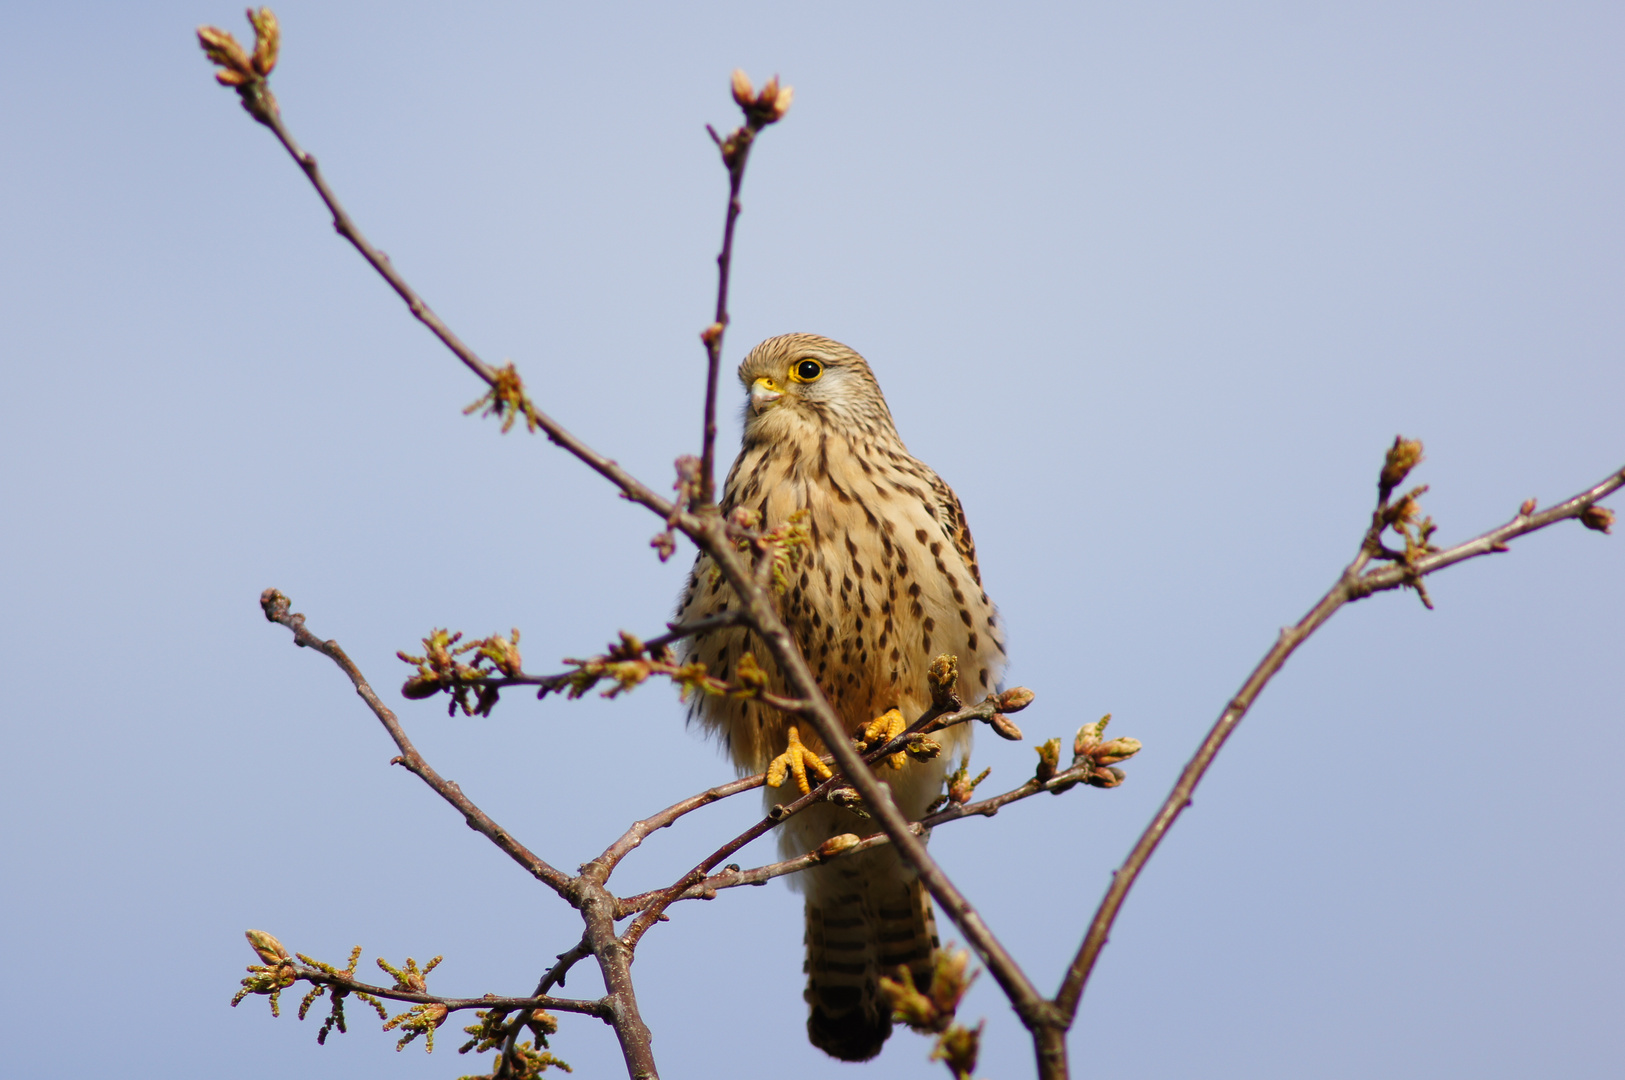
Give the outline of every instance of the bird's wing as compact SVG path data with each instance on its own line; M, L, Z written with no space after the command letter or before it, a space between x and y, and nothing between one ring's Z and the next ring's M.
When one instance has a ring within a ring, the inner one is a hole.
M932 472L930 477L940 520L978 587L981 583L974 542L958 497L945 481Z

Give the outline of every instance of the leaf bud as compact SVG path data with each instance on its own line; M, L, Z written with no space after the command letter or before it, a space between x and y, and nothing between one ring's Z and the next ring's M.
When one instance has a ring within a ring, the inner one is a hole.
M731 75L731 89L732 95L737 104L743 108L752 105L755 99L755 92L750 80L744 71L736 68Z
M441 690L442 685L438 677L431 675L426 676L415 676L409 679L403 684L401 692L404 697L411 700L422 700L433 696Z
M1076 734L1073 745L1074 760L1086 754L1101 742L1104 732L1111 719L1111 714L1107 714L1098 721L1083 725Z
M904 747L904 751L915 760L923 762L935 759L942 752L942 745L937 741L921 735L914 735Z
M278 21L269 8L262 7L257 10L249 9L248 16L255 32L256 41L252 59L252 67L261 76L269 76L276 65L280 46L280 31Z
M773 103L772 116L774 121L780 120L787 114L793 99L793 88L789 86L783 86L778 92Z
M860 838L854 833L844 833L830 838L818 846L814 853L820 860L829 858L855 847L860 843Z
M1596 505L1592 505L1585 508L1579 515L1580 522L1587 528L1607 534L1611 532L1611 527L1615 520L1615 513L1610 509Z
M1089 785L1101 788L1114 788L1122 783L1126 775L1121 769L1113 766L1094 771L1086 781Z
M285 948L276 937L266 932L252 929L244 932L251 946L265 964L274 965L289 959L289 955Z
M1053 738L1035 748L1039 758L1034 777L1041 783L1048 782L1055 774L1060 752L1060 738Z
M934 967L929 994L938 1012L946 1018L952 1016L977 973L969 972L970 953L963 949L938 949L933 958Z
M947 654L937 656L931 663L927 672L927 679L933 698L933 703L939 707L945 707L949 702L958 681L957 657Z
M1397 434L1393 445L1386 453L1384 466L1379 477L1379 487L1385 495L1401 484L1413 468L1423 459L1423 444L1418 440L1408 440Z
M879 977L879 988L882 998L890 1008L894 1019L916 1030L933 1031L938 1029L938 1013L932 1000L916 988L912 975L907 967L898 967L896 979L885 976Z
M1143 746L1138 739L1122 737L1110 741L1096 747L1090 752L1090 756L1097 765L1111 765L1124 760L1138 753Z
M995 713L988 721L994 732L1002 738L1011 741L1022 741L1024 737L1019 727L1001 713Z
M199 26L197 36L208 60L222 69L215 74L221 85L240 86L258 75L253 67L248 54L230 33L215 27Z
M968 1079L974 1071L978 1062L980 1038L985 1024L985 1019L974 1029L956 1025L950 1028L940 1036L931 1054L931 1060L943 1060L955 1077Z
M1012 713L1020 711L1030 705L1035 697L1034 692L1024 687L1016 687L1007 690L997 696L998 708L1002 713Z

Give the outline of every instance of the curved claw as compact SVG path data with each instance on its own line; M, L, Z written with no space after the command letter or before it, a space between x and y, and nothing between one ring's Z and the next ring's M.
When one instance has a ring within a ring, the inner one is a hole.
M899 709L892 708L866 725L862 732L863 741L868 745L875 746L881 745L903 733L907 725ZM906 757L902 751L889 755L888 762L892 769L902 769Z
M783 785L788 775L793 775L799 790L804 795L810 793L811 789L807 775L809 767L822 780L834 775L821 759L802 744L797 727L791 724L787 730L787 750L771 761L767 771L766 784L772 788Z

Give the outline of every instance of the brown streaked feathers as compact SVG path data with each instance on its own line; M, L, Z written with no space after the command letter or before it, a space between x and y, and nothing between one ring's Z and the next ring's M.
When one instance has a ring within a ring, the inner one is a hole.
M912 721L930 705L926 671L935 655L958 656L961 698L975 702L998 685L1004 662L1003 630L982 584L974 546L958 497L930 468L907 453L870 366L856 352L824 337L792 333L762 342L743 360L738 373L748 395L743 446L726 479L721 509L750 506L768 530L804 510L811 540L778 603L783 617L850 735L892 707ZM929 895L889 845L806 871L795 879L806 893L808 1033L813 1044L843 1060L864 1060L877 1054L891 1030L891 1018L878 994L878 977L906 964L922 984L929 981L936 936ZM721 737L742 774L760 772L786 746L786 717L759 702L709 697L695 700L694 718ZM904 813L917 819L937 794L950 763L968 752L968 732L962 725L943 733L944 752L934 761L876 768ZM829 803L792 817L782 829L781 846L787 856L800 855L839 833L873 831L865 820ZM729 628L690 641L687 655L729 678L742 654L752 652L776 687L784 686L771 657L744 628ZM690 577L677 614L685 623L729 608L736 598L702 555ZM790 785L766 791L769 803L788 801L799 793ZM804 723L801 738L816 753L825 749Z

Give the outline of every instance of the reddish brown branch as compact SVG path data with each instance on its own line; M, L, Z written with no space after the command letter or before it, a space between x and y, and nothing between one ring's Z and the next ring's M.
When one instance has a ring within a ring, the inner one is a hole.
M883 832L861 837L857 844L826 854L816 850L799 856L746 870L728 869L710 875L684 889L673 901L715 898L721 890L750 885L761 885L770 880L890 843L890 838ZM917 835L942 824L977 816L992 817L1004 806L1043 792L1061 793L1087 780L1097 769L1091 762L1084 760L1044 781L1030 779L1018 787L978 802L950 806L926 816L912 826L911 831ZM641 911L665 895L667 891L663 889L621 898L619 906L622 918ZM886 754L888 748L883 748L866 758L877 761ZM746 779L761 781L760 776Z
M1115 875L1064 978L1055 1001L1069 1023L1075 1015L1084 988L1129 890L1166 834L1190 802L1192 794L1232 732L1288 657L1344 604L1375 593L1419 582L1419 578L1471 558L1506 550L1509 540L1565 520L1582 517L1592 505L1625 485L1624 468L1593 487L1538 514L1523 508L1505 525L1449 549L1423 555L1410 568L1397 562L1369 571L1365 569L1379 548L1377 541L1383 529L1382 512L1393 484L1387 484L1379 509L1358 554L1327 593L1296 625L1286 628L1218 718L1168 796Z
M266 589L259 600L266 618L291 630L297 645L314 649L330 658L349 678L358 694L381 722L401 754L393 761L419 777L433 790L461 813L469 826L483 835L533 876L563 896L567 895L572 879L536 855L495 822L462 793L457 784L442 777L418 753L393 712L378 697L359 669L336 642L319 639L306 628L304 615L291 612L291 601L275 589Z
M622 937L634 946L663 915L667 907L704 885L710 872L732 854L814 803L826 800L833 791L847 786L842 772L838 772L795 800L774 806L765 817L717 849L671 886L619 901L616 918L639 915ZM975 720L989 720L996 715L997 703L993 697L972 707L946 713L957 701L947 698L937 703L900 734L884 743L864 750L862 759L868 766L909 748L920 734ZM615 853L611 866L656 829L667 826L685 814L723 798L762 786L767 774L757 774L688 798L637 824L595 863ZM820 758L827 766L836 760L828 753Z
M727 306L736 223L742 208L739 196L750 151L759 132L785 115L793 95L789 87L780 88L776 76L758 94L741 71L733 74L733 97L744 112L746 123L724 139L708 126L707 130L716 144L729 175L729 192L722 247L717 258L718 286L713 322L701 335L707 353L707 374L699 484L689 509L697 511L715 501L715 477L716 407L723 340L730 318Z
M402 299L414 317L426 326L467 368L489 386L497 387L500 372L482 359L456 335L394 267L388 256L373 246L355 224L327 182L314 157L299 146L285 126L268 88L263 83L239 89L247 109L259 122L268 127L301 168L331 214L336 232L349 242ZM665 517L676 509L670 502L634 478L615 461L595 451L546 414L536 409L529 414L548 438L614 484L630 500Z

